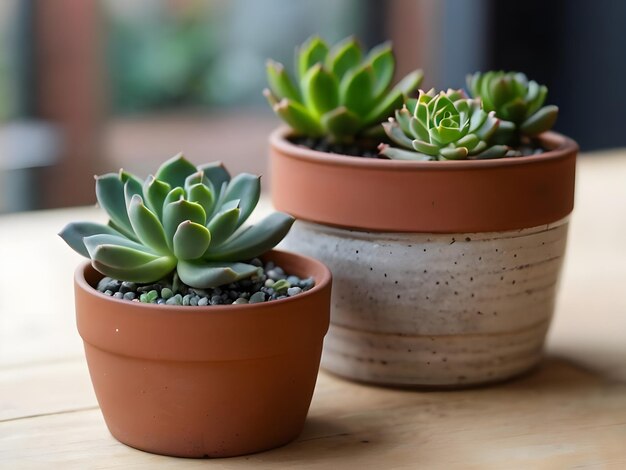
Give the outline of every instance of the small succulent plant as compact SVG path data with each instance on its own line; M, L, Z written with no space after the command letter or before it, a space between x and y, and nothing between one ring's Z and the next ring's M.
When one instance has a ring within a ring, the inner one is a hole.
M273 109L296 133L309 137L326 137L332 142L342 143L351 142L358 136L378 129L381 122L393 114L394 110L401 106L405 96L415 91L423 78L421 69L410 73L391 89L390 85L395 71L395 60L390 43L384 43L374 48L364 57L362 49L354 38L347 38L330 48L320 37L312 37L296 50L297 86L292 80L282 64L270 60L267 64L267 76L269 87L264 93Z
M492 141L496 143L502 143L515 146L519 144L522 136L532 137L550 129L556 121L559 108L553 105L543 106L548 91L547 87L527 78L523 73L498 71L490 71L485 73L477 72L467 77L467 85L471 95L475 98L481 98L485 111L494 111L496 116L501 120L500 126L494 135Z
M480 100L470 99L460 90L450 90L437 93L432 88L429 92L420 91L418 99L408 99L403 107L395 112L395 118L389 118L389 122L383 124L384 129L391 141L401 148L393 147L382 143L379 148L381 154L391 159L428 161L435 160L485 159L503 157L509 149L503 145L490 145L486 143L498 127L499 121L492 112L487 112L482 108Z
M59 234L78 253L91 259L93 267L103 274L119 280L146 283L158 281L176 271L180 281L194 288L215 287L249 277L259 270L256 266L242 262L258 256L273 248L288 232L294 219L288 215L278 212L271 214L256 225L242 227L258 203L260 192L260 178L254 175L243 173L232 178L219 161L196 167L179 154L163 164L154 175L143 181L125 170L96 177L96 195L100 206L105 209L110 219L107 225L88 222L69 223Z

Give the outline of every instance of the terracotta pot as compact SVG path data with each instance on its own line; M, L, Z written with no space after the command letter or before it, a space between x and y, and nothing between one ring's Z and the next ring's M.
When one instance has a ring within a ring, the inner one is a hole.
M477 161L423 162L387 161L321 153L289 143L287 131L281 128L270 136L273 205L302 219L296 223L283 246L319 258L332 269L335 285L332 302L331 322L321 366L345 377L374 383L407 386L465 386L503 380L528 370L539 361L552 314L567 236L567 219L573 207L576 143L554 132L541 135L542 145L551 150L530 157Z
M97 292L93 287L101 277L87 262L78 267L75 278L75 292L78 329L83 339L92 382L107 425L113 436L127 445L154 453L185 457L227 457L261 451L285 444L298 436L302 429L315 385L324 335L328 329L331 276L327 268L315 259L274 250L267 256L289 272L302 277L313 276L317 284L311 290L291 298L258 304L197 307L154 305L119 300Z

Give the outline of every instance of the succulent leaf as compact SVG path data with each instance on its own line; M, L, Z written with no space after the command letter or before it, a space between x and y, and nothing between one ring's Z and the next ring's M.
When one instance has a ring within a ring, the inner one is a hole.
M532 137L553 127L557 119L558 111L557 106L542 106L547 96L547 87L527 78L524 74L516 72L490 71L484 74L477 72L467 77L467 85L472 96L481 99L485 110L495 112L495 116L501 120L500 130L493 133L490 142L512 145L518 145L523 136Z
M142 198L138 195L134 195L128 207L128 214L132 227L140 242L151 248L156 252L162 254L170 254L164 230L157 216L144 205Z
M115 224L119 231L130 237L135 237L127 214L125 197L124 192L124 186L118 174L109 173L96 178L96 195L99 205L106 211L110 218Z
M235 259L250 259L258 256L277 244L286 235L294 221L293 217L283 213L277 212L268 216L258 223L247 228L220 246L218 250L213 250L211 246L205 256L207 260L224 261Z
M200 204L188 201L183 199L165 205L163 213L163 225L170 250L173 249L173 237L180 224L186 221L190 221L204 226L206 222L206 214Z
M215 250L236 231L240 217L241 210L237 207L232 207L221 211L212 218L208 225L208 228L212 235L211 246Z
M152 212L156 214L159 219L162 217L162 213L165 200L171 189L171 187L168 183L158 180L151 174L144 182L143 191L145 198L145 202Z
M77 253L92 259L92 265L103 274L122 280L147 283L157 281L169 275L177 268L180 279L189 279L189 285L197 287L215 287L221 283L237 280L257 272L257 267L240 262L260 255L274 247L285 236L294 219L285 214L276 213L257 225L238 230L251 214L260 197L260 177L243 173L232 178L219 161L192 169L186 160L180 155L165 163L157 173L168 181L151 176L144 182L130 173L108 174L97 178L96 187L101 203L111 218L106 225L84 222L68 224L59 234Z
M192 261L186 260L179 260L177 267L177 271L180 278L184 283L192 287L202 289L231 283L251 276L256 273L258 269L256 266L243 263L224 263L201 261L196 260Z
M309 136L318 136L323 135L324 130L313 114L303 105L295 101L284 99L273 107L274 111L288 124L298 133Z
M116 267L107 265L92 257L92 264L95 269L105 275L117 279L140 283L148 283L157 281L165 277L173 271L176 267L176 258L162 256L144 264L127 265L123 267Z
M300 92L294 85L287 73L283 65L272 60L268 60L266 67L268 84L274 96L278 97L280 99L285 98L298 101L301 99Z
M171 188L184 187L184 185L186 178L197 171L196 167L186 159L182 153L180 153L163 163L158 170L155 176L156 179L163 181L169 184Z
M326 71L320 62L308 70L302 81L304 102L309 109L314 111L316 118L335 108L339 104L338 83L335 76Z
M415 91L421 81L423 75L421 71L412 72L391 89L390 84L395 71L395 61L390 43L384 43L374 48L363 59L363 52L357 41L351 37L336 44L329 51L327 45L319 37L312 37L296 50L296 61L299 80L300 96L284 92L276 83L281 68L271 61L272 77L268 76L269 90L263 91L273 109L297 134L317 138L322 137L332 142L349 143L358 138L369 138L383 132L380 124L393 115L394 110L401 106L405 96Z
M106 225L90 222L74 222L68 224L59 232L59 236L76 252L85 257L89 257L88 251L84 244L84 239L90 236L100 234L106 234L110 235L121 236L120 232Z
M208 248L211 241L211 232L205 226L187 220L179 224L174 234L172 243L174 254L179 260L193 260L201 257Z
M219 191L224 184L228 184L232 178L220 160L215 162L209 163L198 166L198 170L202 171L212 184L215 191Z
M233 178L229 184L223 199L225 203L232 201L236 201L236 206L241 210L237 227L241 226L249 217L259 201L261 188L260 185L260 177L258 176L246 173L241 173ZM223 204L221 210L226 210Z
M340 80L344 76L347 71L356 67L359 65L362 59L362 51L360 46L354 37L349 37L333 46L327 58L326 63L332 74Z
M135 193L143 198L143 181L138 178L134 175L125 171L122 169L119 173L119 177L122 182L124 186L124 190L125 202L127 207Z
M342 79L339 86L339 94L342 104L351 111L359 115L365 114L373 101L373 88L375 80L373 68L369 63L362 66L351 70L346 73Z
M374 99L378 99L388 88L392 80L395 68L395 58L393 54L392 47L390 42L385 42L372 49L368 55L367 61L372 67L375 78L375 83L373 89Z
M558 116L558 106L550 105L542 108L521 124L520 129L525 135L534 136L552 128Z
M307 40L299 49L297 53L297 58L299 77L302 79L310 68L319 63L323 64L325 61L329 51L328 46L321 38L314 36Z
M324 114L321 119L321 122L331 135L339 137L345 135L352 135L358 130L361 124L357 115L349 110L344 106L340 106Z
M487 113L482 109L480 101L469 99L459 90L449 90L436 94L433 89L427 92L421 91L417 100L407 100L404 107L396 111L396 119L390 119L383 127L388 137L400 148L395 148L382 144L379 149L381 154L391 159L424 161L433 160L456 160L472 158L494 158L504 156L506 149L502 153L500 147L491 150L486 141L498 127L500 121L491 113ZM414 151L415 155L411 158L410 151Z

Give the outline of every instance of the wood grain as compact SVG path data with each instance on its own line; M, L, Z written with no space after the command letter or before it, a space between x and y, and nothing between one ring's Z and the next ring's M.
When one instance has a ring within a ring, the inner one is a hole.
M626 152L588 155L580 159L576 208L571 220L570 235L555 319L548 338L548 356L534 373L497 386L455 392L433 391L410 391L370 387L321 373L305 429L297 442L273 451L239 458L207 462L155 456L126 447L111 438L96 405L74 324L71 275L78 260L55 235L67 220L96 218L98 213L92 209L61 210L0 217L0 437L0 469L170 468L269 469L283 468L318 469L413 469L417 468L472 469L561 469L565 468L626 469L626 243ZM33 295L33 282L53 283L42 295Z

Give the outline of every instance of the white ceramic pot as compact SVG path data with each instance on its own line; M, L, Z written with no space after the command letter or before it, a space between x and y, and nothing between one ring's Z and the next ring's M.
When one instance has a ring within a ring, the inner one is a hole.
M504 380L524 372L538 363L554 307L560 270L566 246L567 218L551 224L515 231L453 234L383 233L348 230L298 220L284 243L285 248L315 257L330 267L334 277L331 324L325 343L322 366L336 374L361 381L400 386L464 386Z

